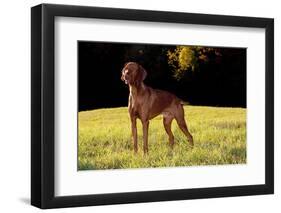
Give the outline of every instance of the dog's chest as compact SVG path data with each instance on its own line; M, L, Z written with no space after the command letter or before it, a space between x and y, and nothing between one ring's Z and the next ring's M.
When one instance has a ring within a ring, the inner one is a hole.
M139 117L141 113L142 107L143 104L142 99L135 97L132 95L130 95L129 98L129 104L128 102L129 112L131 113L138 117Z

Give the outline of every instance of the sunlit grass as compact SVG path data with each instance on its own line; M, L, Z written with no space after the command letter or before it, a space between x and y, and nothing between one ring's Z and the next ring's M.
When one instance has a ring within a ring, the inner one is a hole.
M192 150L188 145L188 141L178 127L174 120L171 127L175 137L175 145L172 151L168 144L168 138L165 132L162 122L162 116L159 116L150 121L148 145L149 145L149 151L148 155L144 156L142 148L142 130L140 121L138 121L138 136L139 152L134 155L128 111L126 107L119 108L101 109L89 111L79 112L79 117L78 164L78 170L101 169L134 168L161 167L186 166L205 165L234 164L242 164L246 163L246 109L238 108L223 108L209 107L185 106L185 116L188 123L189 129L194 138L194 147Z

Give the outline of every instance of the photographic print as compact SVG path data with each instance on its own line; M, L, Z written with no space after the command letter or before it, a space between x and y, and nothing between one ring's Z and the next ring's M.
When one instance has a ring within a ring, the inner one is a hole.
M148 44L98 42L90 41L78 41L78 101L79 105L78 120L78 170L128 169L133 168L178 167L208 165L245 164L247 159L246 136L246 48Z
M268 18L202 14L190 13L65 5L41 4L31 8L31 178L31 204L40 208L53 208L193 199L270 194L274 193L274 19Z

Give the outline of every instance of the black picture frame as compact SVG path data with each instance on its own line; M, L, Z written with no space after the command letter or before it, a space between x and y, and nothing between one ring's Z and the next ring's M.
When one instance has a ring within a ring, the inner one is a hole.
M37 207L45 209L52 208L114 204L147 202L177 200L187 199L210 198L266 194L270 194L274 193L274 81L274 20L269 18L263 18L230 16L154 11L94 7L42 4L31 8L31 204ZM54 151L55 115L54 106L55 102L54 97L54 71L54 21L57 16L71 17L92 18L154 22L192 24L245 27L256 28L264 28L266 33L265 64L265 95L266 93L265 120L265 184L259 185L231 186L208 188L167 190L123 193L101 194L64 196L56 197L54 194L55 184L54 179L55 175L54 166Z

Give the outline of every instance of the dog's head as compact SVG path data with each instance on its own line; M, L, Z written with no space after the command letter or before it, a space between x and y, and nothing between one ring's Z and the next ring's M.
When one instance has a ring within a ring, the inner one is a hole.
M136 86L140 84L146 77L147 73L146 71L142 66L135 62L129 62L125 64L123 70L122 68L121 80L125 82L125 84L134 85Z

